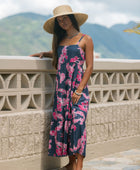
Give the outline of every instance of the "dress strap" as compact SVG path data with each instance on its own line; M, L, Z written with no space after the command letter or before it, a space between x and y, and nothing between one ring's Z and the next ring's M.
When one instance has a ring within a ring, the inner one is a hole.
M80 42L86 34L83 34L79 40L77 44L81 43Z

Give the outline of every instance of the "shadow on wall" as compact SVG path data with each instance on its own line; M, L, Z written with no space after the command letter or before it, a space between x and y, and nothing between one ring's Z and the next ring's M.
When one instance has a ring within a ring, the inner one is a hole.
M45 152L42 152L41 155L41 168L39 169L44 170L57 170L55 169L60 168L66 165L69 161L68 156L64 157L58 157L48 156L48 152L47 150L48 146L48 142L47 141L47 146L46 144L46 140L44 140L44 146L46 145L47 147L46 149L45 147Z
M59 157L48 156L48 153L49 139L50 126L51 120L51 114L48 119L48 114L46 111L45 114L47 116L44 116L44 132L42 134L42 146L41 161L41 170L52 170L58 168L60 168L61 164L61 158Z
M52 170L56 168L60 168L61 164L60 159L59 157L55 157L49 156L48 157L47 152L43 152L41 155L41 170Z

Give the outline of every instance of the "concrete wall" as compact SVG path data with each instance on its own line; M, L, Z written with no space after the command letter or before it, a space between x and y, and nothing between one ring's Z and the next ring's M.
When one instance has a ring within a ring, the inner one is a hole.
M62 166L66 164L68 160L68 157L61 158L47 157L48 139L52 111L55 77L56 72L51 65L51 59L48 58L40 59L36 57L20 56L0 56L0 170L47 170ZM88 81L90 100L90 108L89 110L86 124L87 128L87 143L86 160L107 154L138 147L140 143L140 60L124 60L102 59L95 59L94 64L94 69L89 81Z

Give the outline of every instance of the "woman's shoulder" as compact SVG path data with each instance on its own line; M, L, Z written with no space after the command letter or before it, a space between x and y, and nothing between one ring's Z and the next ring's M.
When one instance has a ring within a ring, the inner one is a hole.
M80 34L82 35L84 40L87 42L88 40L88 42L92 41L92 37L90 35L83 33Z
M90 35L83 33L81 34L87 39L92 39Z

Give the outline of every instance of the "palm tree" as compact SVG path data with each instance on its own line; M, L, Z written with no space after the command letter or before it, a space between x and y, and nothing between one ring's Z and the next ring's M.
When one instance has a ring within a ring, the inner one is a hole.
M136 24L138 25L136 26L131 29L125 29L124 32L134 33L139 34L140 34L140 30L139 27L140 29L140 24Z

